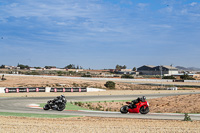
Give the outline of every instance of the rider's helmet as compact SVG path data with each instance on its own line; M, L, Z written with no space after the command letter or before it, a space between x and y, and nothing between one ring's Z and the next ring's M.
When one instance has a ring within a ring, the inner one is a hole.
M142 96L142 100L145 101L146 99L146 97L144 96Z

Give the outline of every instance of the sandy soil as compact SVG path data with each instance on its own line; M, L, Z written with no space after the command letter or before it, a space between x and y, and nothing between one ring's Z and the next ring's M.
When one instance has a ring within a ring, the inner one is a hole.
M160 98L152 99L147 99L150 105L150 112L155 113L200 113L200 94L194 94L192 95L186 95L172 96ZM120 107L127 104L124 102L100 102L98 103L85 103L81 106L83 107L91 109L107 111L119 111Z
M191 82L157 82L149 81L145 81L145 83L159 84L158 83L168 84L175 85L173 84L184 85L200 85L200 83L197 83L193 82L195 83ZM137 83L144 83L144 81L134 81ZM126 81L129 82L131 81Z
M200 131L200 121L195 121L191 122L171 120L148 120L136 119L132 119L116 118L118 119L108 118L89 117L61 118L57 119L37 118L14 117L10 117L0 116L0 132L13 133L13 132L18 133L36 132L39 133L49 132L56 133L76 133L74 132L81 133L119 133L126 132L124 133L133 132L137 132L142 133L146 132L151 133L159 132L172 133L181 133L186 132L199 133Z
M63 94L66 96L82 96L91 95L95 96L104 95L133 95L137 94L142 95L147 94L151 94L168 93L174 93L191 92L198 92L200 91L192 90L180 90L176 91L166 90L135 90L106 90L108 91L92 92L78 92L70 93L72 92L58 93L60 92L52 93L53 92L49 93L42 92L36 93L37 92L29 93L0 93L0 97L55 97L60 95Z
M7 76L7 75L5 76L6 80L2 81L0 81L0 87L88 87L101 88L105 89L107 88L103 85L107 82L105 81L94 81L90 80L72 79L68 79L60 77L59 78L53 77L43 77L25 76ZM133 84L127 83L116 82L116 90L158 90L156 89L161 88L160 86L156 86L140 85ZM189 88L179 87L179 89L193 89L200 90L200 88ZM189 84L196 84L200 85L200 83L186 83ZM183 83L178 83L181 84ZM183 84L185 84L184 82Z
M151 110L154 112L161 112L165 113L169 112L180 113L200 113L200 94L195 94L191 95L186 95L174 96L166 97L155 99L148 100L151 106Z

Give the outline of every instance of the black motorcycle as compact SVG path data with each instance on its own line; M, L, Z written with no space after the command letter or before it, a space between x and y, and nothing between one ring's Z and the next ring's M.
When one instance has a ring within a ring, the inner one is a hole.
M66 96L60 95L62 96L58 96L56 99L52 100L49 100L45 106L42 108L45 110L49 110L50 109L54 110L63 111L65 109L67 101L65 97Z

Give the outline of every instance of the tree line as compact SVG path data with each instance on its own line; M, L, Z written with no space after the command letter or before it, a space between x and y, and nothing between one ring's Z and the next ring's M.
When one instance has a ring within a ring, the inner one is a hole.
M115 68L116 70L127 69L127 66L125 65L119 65L117 64ZM136 67L133 67L132 71L136 71L137 70Z

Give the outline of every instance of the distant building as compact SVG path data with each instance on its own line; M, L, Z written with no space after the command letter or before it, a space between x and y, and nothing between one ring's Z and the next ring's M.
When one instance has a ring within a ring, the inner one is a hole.
M66 71L78 72L83 71L83 69L66 69Z
M110 72L120 72L118 71L123 72L131 72L133 70L131 69L109 69Z
M170 66L155 66L149 65L145 65L140 67L136 70L142 75L167 75L165 74L169 75L178 74L178 69L174 67Z
M47 69L45 68L40 68L30 67L29 70L33 70L31 71L38 70L39 71L40 69L40 71L45 70Z
M9 66L5 65L5 69L13 69L13 66Z
M117 71L116 74L124 74L135 75L139 75L139 72L131 71Z
M20 67L12 66L6 66L5 64L5 69L20 69Z
M117 69L109 69L110 72L114 73L116 70Z
M32 67L30 67L29 70L36 70L36 68Z
M115 70L116 74L124 74L137 75L140 73L138 72L132 71L132 69L118 69L120 70L116 71Z
M126 72L131 72L133 70L131 69L119 69L119 71Z

